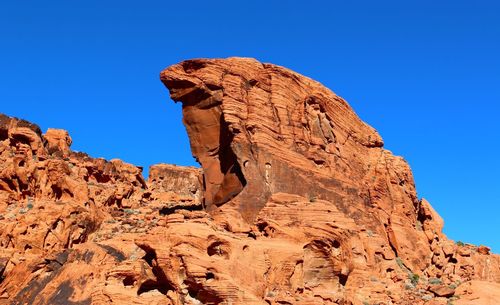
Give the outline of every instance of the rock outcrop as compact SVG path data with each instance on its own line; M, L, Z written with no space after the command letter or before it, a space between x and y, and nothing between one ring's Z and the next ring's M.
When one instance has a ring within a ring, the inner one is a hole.
M112 300L116 303L164 304L165 295L148 293L151 281L157 280L151 268L143 258L147 253L138 246L140 238L156 226L166 226L166 222L177 210L190 209L204 216L199 196L200 190L200 171L196 168L156 165L151 167L149 181L144 180L141 168L116 160L94 159L85 154L70 151L71 138L66 131L50 129L43 136L39 127L26 121L0 115L0 304L109 304ZM119 283L118 288L114 287L114 282Z
M317 82L282 67L243 58L189 60L170 67L161 73L161 80L169 90L173 100L182 102L183 119L190 138L193 155L201 165L201 169L162 164L151 166L148 181L143 180L140 168L117 160L107 161L71 151L71 138L65 131L50 129L43 136L37 125L0 115L0 304L206 304L451 304L494 304L500 283L500 256L491 254L488 248L452 242L442 233L443 221L426 200L418 198L411 171L405 160L384 149L380 135L360 119L345 101Z

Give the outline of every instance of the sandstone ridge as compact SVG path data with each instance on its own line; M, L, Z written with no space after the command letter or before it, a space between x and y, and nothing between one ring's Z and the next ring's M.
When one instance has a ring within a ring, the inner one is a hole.
M418 198L411 171L406 161L383 148L383 142L378 132L362 121L345 101L317 82L285 68L247 58L188 60L165 69L160 76L174 100L182 103L183 120L189 136L193 155L201 165L201 169L162 164L152 166L146 182L139 167L116 160L107 161L71 151L71 137L63 130L49 129L44 135L38 126L22 120L0 115L0 304L340 304L347 305L386 304L496 304L500 291L500 258L485 247L452 242L442 233L443 221L426 200Z

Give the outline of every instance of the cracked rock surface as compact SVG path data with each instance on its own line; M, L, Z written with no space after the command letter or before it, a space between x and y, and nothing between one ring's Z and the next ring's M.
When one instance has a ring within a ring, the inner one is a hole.
M319 83L285 68L246 58L188 60L165 69L160 77L175 101L182 103L183 120L189 136L193 154L202 169L161 164L152 166L147 181L142 177L142 169L118 160L107 161L71 151L71 137L63 130L49 129L44 135L35 124L0 115L0 304L368 304L492 304L500 292L500 258L487 248L452 242L442 233L443 221L426 200L417 196L412 174L407 162L384 148L381 136L357 116L347 102Z

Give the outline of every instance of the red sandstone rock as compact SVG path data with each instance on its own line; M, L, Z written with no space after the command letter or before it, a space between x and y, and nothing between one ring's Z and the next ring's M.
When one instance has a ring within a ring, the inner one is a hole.
M46 146L49 153L50 154L57 152L61 154L61 156L66 157L70 154L70 147L72 143L72 140L67 131L59 129L55 129L49 128L45 134L43 135L43 139L47 142Z
M190 138L193 154L202 166L202 170L163 164L151 166L148 181L143 180L140 168L117 160L96 159L70 150L71 138L62 130L50 130L43 136L37 125L0 115L0 304L118 304L447 304L453 290L461 299L482 304L495 300L500 282L500 259L498 255L487 255L486 247L457 246L442 234L443 221L425 199L418 199L408 163L383 148L383 141L375 130L360 120L345 101L317 82L284 68L250 59L232 58L223 60L190 60L163 70L161 78L174 100L183 102L184 121Z
M202 173L199 168L178 166L166 164L158 164L150 167L148 183L148 190L151 194L149 199L164 202L170 202L170 206L166 208L174 209L177 207L196 209L201 208L201 195Z
M490 254L490 250L491 250L489 247L482 245L477 248L477 252L484 255L488 255Z
M417 208L420 204L417 198L411 173L406 162L382 148L383 143L377 132L359 119L345 101L318 83L281 67L260 63L251 59L229 59L225 60L200 60L188 61L171 67L162 72L161 79L170 90L172 98L183 102L184 119L191 141L192 151L203 167L206 181L204 199L209 210L228 202L222 210L234 209L250 224L265 205L271 195L280 192L327 200L342 211L344 217L351 219L386 238L386 242L410 269L422 271L431 263L422 259L431 255L426 234L415 229L419 222ZM425 211L426 230L432 230L432 211ZM363 228L354 226L353 236ZM438 224L435 231L441 231Z
M452 303L459 305L495 305L499 303L500 297L500 284L497 282L490 282L473 280L473 281L468 282L461 285L457 288L457 293L461 297Z
M440 297L450 297L454 295L455 293L455 289L449 286L445 285L435 285L437 286L432 286L428 289L432 292L437 296Z

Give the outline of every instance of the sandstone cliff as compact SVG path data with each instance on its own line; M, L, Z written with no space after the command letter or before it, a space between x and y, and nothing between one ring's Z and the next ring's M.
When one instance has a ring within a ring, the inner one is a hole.
M443 221L426 200L418 198L411 171L405 160L384 149L381 137L373 128L361 121L345 101L317 82L281 67L243 58L189 60L170 67L161 73L161 80L169 90L173 100L182 102L183 119L190 138L192 151L202 168L198 169L163 164L151 166L149 180L143 180L141 169L118 160L107 161L71 151L71 138L65 131L52 129L43 134L35 124L5 116L0 116L0 304L402 304L497 304L500 291L500 256L490 254L488 247L457 244L442 234Z

